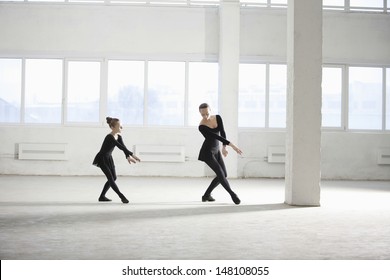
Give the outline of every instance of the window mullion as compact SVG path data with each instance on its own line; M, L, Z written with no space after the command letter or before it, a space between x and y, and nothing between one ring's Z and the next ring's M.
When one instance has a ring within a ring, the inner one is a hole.
M269 112L270 112L269 108L270 102L269 104L270 97L269 99L270 89L270 65L268 62L266 65L266 75L265 80L266 78L265 85L265 128L269 128Z
M348 85L349 76L348 67L344 65L342 68L342 117L341 123L344 131L348 129L349 104L349 83Z
M145 60L144 71L144 110L143 125L146 126L147 126L149 121L148 120L148 83L149 77L148 72L149 64L149 60Z
M21 94L20 115L20 123L24 124L25 122L25 98L26 80L26 62L25 64L26 59L24 58L22 58L22 66L21 73L22 77Z
M189 107L188 109L189 103L189 63L187 60L185 63L185 84L184 109L184 126L189 126L189 115L188 117L189 111Z
M68 60L64 59L63 64L63 89L62 108L62 124L66 124L67 118L67 106L68 88Z
M388 109L386 105L386 100L387 102L386 95L386 67L383 67L382 70L383 71L382 76L382 130L385 131L386 129L386 110Z
M345 5L344 3L345 9L345 11L348 12L350 11L350 0L345 0Z
M105 59L101 62L100 73L101 78L100 87L100 98L99 105L100 103L99 114L99 123L101 123L105 124L105 119L108 114L108 61L109 60Z

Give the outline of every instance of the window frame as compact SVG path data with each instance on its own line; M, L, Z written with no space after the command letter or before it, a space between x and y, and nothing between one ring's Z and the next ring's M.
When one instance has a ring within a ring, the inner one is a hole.
M108 102L102 102L102 98L104 98L103 92L107 92L106 85L107 83L102 80L107 80L105 73L107 68L104 64L104 60L102 59L69 58L63 58L63 98L62 96L63 103L62 124L69 126L92 126L100 123L102 118L102 110L103 104L106 104ZM95 122L82 122L68 121L68 99L69 87L68 89L69 83L69 62L100 62L100 70L99 99L98 120Z
M341 114L340 126L336 126L332 127L322 125L322 119L321 122L321 130L326 131L342 131L346 129L348 114L348 97L347 92L348 82L346 78L347 77L346 72L346 65L338 64L325 64L325 62L322 66L322 71L324 67L327 68L340 68L341 70L341 110L340 114ZM321 91L321 103L323 97ZM322 113L321 115L321 120L322 118ZM323 73L322 76L323 78Z
M39 126L43 125L44 126L60 126L64 124L63 120L64 106L64 82L65 84L64 75L64 59L60 57L52 56L54 57L48 56L25 56L21 57L22 61L22 90L21 113L21 118L20 125ZM62 67L61 69L62 73L61 99L60 106L61 104L60 120L58 123L34 122L27 122L26 119L26 63L27 60L58 60L62 62Z
M387 66L375 64L346 64L345 67L346 77L345 81L346 85L345 99L347 100L346 105L345 120L345 129L343 129L347 132L374 132L372 133L381 132L387 132L384 128L384 119L386 115L386 113L383 109L383 102L385 102L384 96L386 93L384 89L384 85L385 81L384 82L383 78L385 78L384 73L383 73ZM349 114L350 114L349 110L350 92L349 87L350 77L350 73L349 69L352 68L374 68L381 69L382 73L382 93L381 92L382 100L382 105L381 128L379 129L352 128L350 128L349 123L350 123L349 118Z
M20 70L19 68L20 74L20 82L19 103L19 112L18 119L19 120L10 122L4 121L0 121L0 125L17 125L23 122L24 120L24 95L25 83L24 79L25 73L25 60L21 57L0 57L0 59L9 60L19 60L20 62Z
M142 125L123 125L129 127L162 128L193 128L194 126L189 124L189 110L188 106L189 98L189 66L191 62L219 63L216 57L204 58L196 58L177 59L168 57L156 59L157 58L123 57L114 57L94 58L82 57L74 58L70 57L48 56L11 56L0 56L1 59L12 59L21 60L21 83L20 122L1 122L0 126L21 126L26 125L34 127L39 126L49 127L56 126L60 126L83 127L87 126L94 127L100 127L105 125L104 121L108 111L108 61L114 60L127 61L136 61L144 63L144 120ZM387 123L387 117L390 113L390 109L387 103L390 96L387 85L390 73L390 65L367 64L351 63L323 63L322 67L330 67L341 68L342 74L342 86L341 127L325 127L321 126L321 130L328 131L333 131L383 133L390 133L390 127ZM184 73L185 80L184 103L184 125L153 125L147 123L148 91L149 84L148 77L148 61L183 62L185 66ZM62 61L62 82L61 123L31 123L25 121L26 113L26 61L29 59L41 59L45 60L52 59ZM349 67L365 67L380 68L382 72L382 124L381 129L358 129L349 127ZM68 64L73 61L100 62L100 91L99 114L99 121L91 123L85 122L71 122L67 121L68 97ZM243 130L276 131L286 131L286 128L277 128L269 127L270 75L270 65L287 65L283 60L275 61L252 58L242 58L239 63L252 64L265 64L266 84L265 100L266 104L265 127L253 127L239 126L238 129ZM218 99L220 97L218 88Z

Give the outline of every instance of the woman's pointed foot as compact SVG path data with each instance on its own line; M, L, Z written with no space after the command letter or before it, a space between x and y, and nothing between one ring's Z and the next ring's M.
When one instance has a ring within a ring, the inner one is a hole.
M129 202L126 197L122 197L121 199L122 203L126 204L129 203Z
M100 197L99 197L98 201L101 202L109 202L113 200L106 198L108 197L102 196Z

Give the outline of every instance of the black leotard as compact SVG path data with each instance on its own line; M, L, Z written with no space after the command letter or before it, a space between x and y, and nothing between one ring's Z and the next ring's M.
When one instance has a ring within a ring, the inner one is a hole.
M121 135L118 135L118 139L116 140L114 136L112 134L108 134L105 138L103 142L102 146L100 150L96 156L93 162L93 165L100 167L104 165L110 168L114 168L114 164L112 156L112 151L114 150L115 146L122 150L125 154L126 158L132 155L133 155L133 153L127 149L122 139Z
M205 139L201 148L198 159L202 161L206 161L210 159L214 155L219 153L219 141L223 143L223 145L229 145L231 142L226 139L226 135L223 124L222 119L220 115L216 115L217 124L217 128L211 128L205 125L199 125L199 130L205 138Z

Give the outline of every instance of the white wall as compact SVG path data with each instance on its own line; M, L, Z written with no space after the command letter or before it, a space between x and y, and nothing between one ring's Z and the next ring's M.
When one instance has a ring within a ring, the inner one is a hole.
M0 174L69 175L101 175L100 169L92 165L92 161L99 150L105 135L111 131L108 126L103 128L93 127L46 127L42 126L0 127L1 143L0 153L1 157L0 166ZM204 175L204 165L197 160L198 150L202 143L202 137L196 128L167 129L163 128L156 129L140 128L124 128L122 135L126 146L132 151L135 144L166 145L185 145L186 163L162 163L143 162L139 164L129 165L122 151L115 149L113 153L118 175L151 175L174 176L191 176L198 177ZM67 143L68 161L44 161L18 160L16 156L18 149L18 143Z
M2 39L0 45L0 53L18 54L18 53L86 56L150 56L166 55L217 54L218 50L218 8L205 9L176 7L168 8L133 6L80 5L26 4L0 4L0 35Z
M2 4L0 6L0 57L7 56L93 58L190 59L218 58L219 18L218 8L180 8L89 5L33 4ZM105 125L95 127L0 125L0 174L101 175L100 170L90 164L99 148L105 135L109 131ZM324 16L324 63L361 63L390 65L390 17L386 15L326 12ZM376 164L376 148L390 146L390 133L335 132L324 132L322 138L322 177L330 179L390 179L390 166L380 166ZM138 144L176 144L185 146L187 158L186 163L145 163L129 166L120 151L114 152L118 173L122 175L200 176L209 173L196 158L203 139L196 128L139 128L125 128L123 135L128 148ZM286 61L286 10L241 9L240 45L242 58L273 62ZM270 164L264 161L268 145L284 145L285 133L262 130L239 129L238 143L246 155L238 160L238 175L248 177L284 177L284 164ZM69 161L24 161L16 159L16 146L22 142L54 142L69 143Z
M322 155L321 166L321 174L323 179L347 179L360 180L364 179L377 180L390 180L390 165L377 165L377 155L378 149L390 146L390 135L378 133L336 132L330 132L326 131L322 133L322 142L321 151ZM241 131L239 140L240 146L250 148L250 153L246 152L244 157L239 160L239 176L244 177L260 177L283 178L285 173L284 164L276 163L269 163L264 159L267 155L268 146L284 146L285 142L285 132L261 132Z

